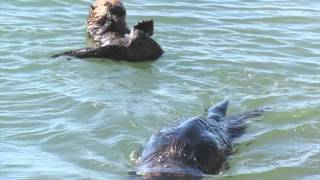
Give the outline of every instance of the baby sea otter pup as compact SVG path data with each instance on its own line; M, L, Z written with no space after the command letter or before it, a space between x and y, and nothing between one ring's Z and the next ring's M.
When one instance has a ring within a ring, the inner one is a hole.
M119 0L96 0L91 6L91 7L87 21L87 31L90 37L92 37L95 42L97 47L84 48L76 50L69 51L52 56L57 57L62 55L78 57L79 58L108 58L117 60L138 61L142 61L155 60L163 54L163 51L158 43L151 38L153 34L154 28L153 20L141 21L133 27L130 32L127 26L125 18L126 18L126 11L121 1Z
M233 140L240 136L244 133L246 127L245 120L248 118L256 117L262 115L263 111L261 110L255 110L228 117L225 117L228 105L228 101L224 101L209 109L207 117L195 117L179 123L176 125L168 128L162 129L154 134L148 141L145 146L136 168L138 173L129 177L129 179L168 180L189 180L201 179L204 174L217 174L223 169L226 159L232 152Z

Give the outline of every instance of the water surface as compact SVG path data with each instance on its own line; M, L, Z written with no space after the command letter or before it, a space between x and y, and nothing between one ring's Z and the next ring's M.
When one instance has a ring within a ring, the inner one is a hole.
M239 139L239 152L229 158L230 168L219 175L206 177L205 179L229 179L242 180L269 179L314 180L320 179L320 52L320 2L316 0L303 1L299 0L233 0L219 1L215 0L181 1L157 0L125 0L130 27L139 20L151 18L155 20L155 38L162 46L166 52L159 61L135 64L124 62L73 59L69 61L64 58L53 59L48 57L57 52L86 46L85 22L91 0L85 0L12 0L0 1L0 179L122 179L133 169L130 154L140 148L150 135L158 129L173 123L178 119L202 114L212 104L224 99L231 100L229 114L258 107L271 107L272 110L262 117L250 120L250 126L246 134Z

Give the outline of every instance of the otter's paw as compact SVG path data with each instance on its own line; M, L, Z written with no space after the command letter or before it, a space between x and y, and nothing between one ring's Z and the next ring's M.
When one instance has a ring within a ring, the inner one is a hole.
M142 31L149 36L152 36L154 32L154 25L153 20L144 20L140 21L135 25L133 27L135 31L137 29Z

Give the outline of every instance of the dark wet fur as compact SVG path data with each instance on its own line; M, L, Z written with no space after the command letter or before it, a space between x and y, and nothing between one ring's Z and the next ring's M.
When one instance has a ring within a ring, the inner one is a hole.
M76 50L69 51L62 53L54 55L51 57L67 56L71 56L79 58L108 58L116 60L126 60L134 62L143 61L153 60L159 58L163 52L160 46L152 39L148 35L153 33L153 21L143 21L134 26L134 32L136 35L133 40L128 47L116 45L111 45L94 48L84 48Z
M166 173L160 173L149 175L144 176L138 175L134 173L131 173L127 180L201 180L202 178L202 176L196 176L184 174Z
M228 156L232 154L233 145L233 140L237 138L243 134L247 126L245 120L249 118L257 117L262 115L263 111L258 109L242 113L237 115L226 117L226 113L228 105L228 101L224 101L213 107L209 108L207 117L197 117L189 119L172 127L162 129L154 134L145 145L141 158L137 165L137 171L142 173L143 175L129 176L138 179L147 179L151 180L160 179L175 179L193 179L191 180L201 179L201 176L205 174L216 174L225 169L226 160Z

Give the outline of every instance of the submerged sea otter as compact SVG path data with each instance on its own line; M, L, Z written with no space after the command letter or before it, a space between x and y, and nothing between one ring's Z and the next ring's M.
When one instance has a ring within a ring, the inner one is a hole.
M95 42L97 47L78 49L54 55L53 57L57 57L62 55L78 57L79 58L106 58L133 61L141 61L154 60L158 58L162 55L163 51L158 43L151 38L153 34L153 20L143 21L138 22L130 31L127 26L126 21L126 12L125 8L120 0L96 0L91 6L91 7L87 21L87 31L90 37L92 37Z
M204 174L216 174L222 171L227 157L231 154L233 145L232 143L234 139L240 136L244 133L246 127L245 120L248 118L256 117L262 115L263 111L258 109L251 111L245 112L235 116L225 117L228 105L228 101L224 101L209 109L207 117L197 117L189 119L169 128L162 129L154 134L145 145L140 159L137 165L137 170L139 175L133 175L128 179L169 180L188 179L192 180L201 179Z

